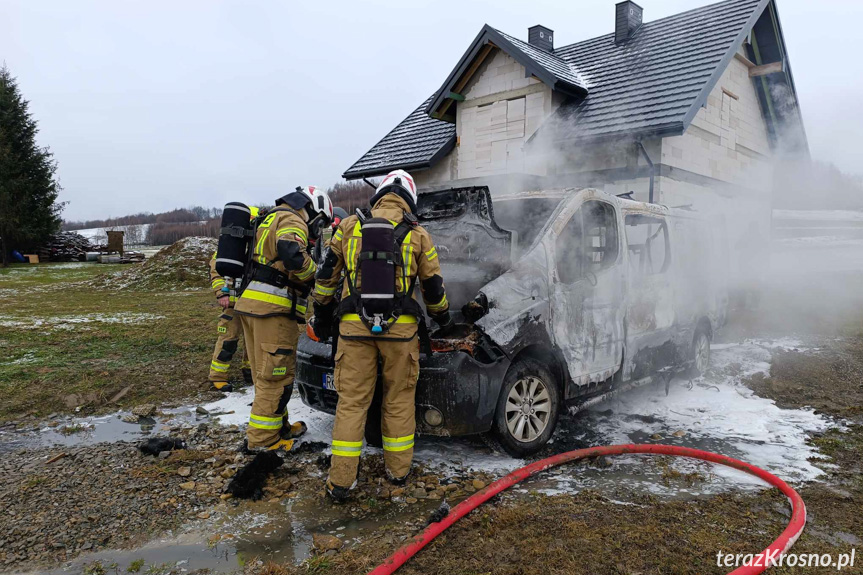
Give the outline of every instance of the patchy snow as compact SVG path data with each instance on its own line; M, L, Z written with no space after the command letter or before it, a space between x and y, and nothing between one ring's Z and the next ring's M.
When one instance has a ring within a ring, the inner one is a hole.
M78 315L43 317L16 318L8 316L0 316L0 327L24 329L49 329L66 330L81 329L81 324L133 324L148 323L165 318L165 316L147 313L120 312L115 314L106 314L98 313Z
M858 221L863 222L863 211L841 210L799 210L773 209L773 220L818 221Z
M774 246L778 248L824 248L847 247L863 247L863 239L834 236L803 236L805 237L782 238L773 241Z
M134 225L114 226L73 230L72 231L79 234L87 239L92 243L107 243L107 231L124 231L127 236L133 236L140 239L139 243L143 243L151 224L136 224Z

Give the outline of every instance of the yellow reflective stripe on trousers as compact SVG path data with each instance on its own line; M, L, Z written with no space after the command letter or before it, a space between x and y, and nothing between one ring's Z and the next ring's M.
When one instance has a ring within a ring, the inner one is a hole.
M218 372L225 372L229 370L230 364L217 361L213 360L211 363L211 369Z
M249 425L254 428L271 430L274 429L280 429L283 424L283 417L269 417L250 414L249 421Z
M402 324L417 324L417 321L416 317L408 315L404 315L399 317L395 323ZM359 314L345 314L341 316L341 321L361 321Z
M384 436L382 437L383 441L383 449L386 451L404 451L414 447L414 436L413 434L409 436L391 438Z
M336 440L332 440L332 446L331 450L333 455L337 455L347 457L359 457L362 449L362 441L355 441L355 442Z

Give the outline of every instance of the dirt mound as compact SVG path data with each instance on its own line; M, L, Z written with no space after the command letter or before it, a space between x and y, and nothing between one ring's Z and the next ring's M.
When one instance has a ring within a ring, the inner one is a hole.
M205 289L209 286L209 262L217 246L217 240L209 237L187 237L161 250L140 266L133 264L119 273L99 278L94 282L101 288L143 291L147 290L160 291L175 291Z

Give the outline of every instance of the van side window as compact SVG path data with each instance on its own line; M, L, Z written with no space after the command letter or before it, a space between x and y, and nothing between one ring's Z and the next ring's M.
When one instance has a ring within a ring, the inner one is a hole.
M588 201L574 214L557 239L556 250L556 266L559 280L563 283L570 284L584 277L589 273L595 273L608 267L616 261L618 250L618 236L614 209L612 205L597 201Z
M630 259L630 267L637 275L646 276L664 273L668 268L670 261L670 253L667 224L664 219L636 214L625 215L625 230Z

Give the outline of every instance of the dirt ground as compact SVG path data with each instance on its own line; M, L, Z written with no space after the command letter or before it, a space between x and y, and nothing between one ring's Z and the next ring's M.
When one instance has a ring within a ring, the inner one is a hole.
M292 549L289 559L276 562L256 559L274 548L265 534L253 545L234 545L246 573L272 575L361 573L372 568L419 531L443 498L454 504L496 479L489 473L419 468L411 483L400 492L382 480L380 456L364 457L359 488L350 504L336 509L323 497L324 445L311 445L269 480L264 501L249 502L221 499L223 486L244 461L235 454L241 430L187 419L175 424L170 413L161 418L172 433L189 439L190 449L163 459L141 456L129 442L98 443L71 448L25 447L2 452L0 499L0 571L47 570L81 557L67 572L93 574L130 572L169 573L185 570L181 565L144 561L141 542L190 530L209 539L215 555L242 529L248 530L248 516L306 517L293 531L306 536L312 525L329 525L313 535L340 534L334 524L351 525L356 533L329 550ZM146 402L170 406L202 399L218 310L209 290L112 289L110 279L93 277L125 271L93 265L46 266L0 270L0 345L5 351L0 363L0 431L49 428L63 417L44 418L53 413L104 413ZM716 553L753 553L763 548L783 530L789 513L787 501L773 490L682 499L660 498L632 490L584 490L574 494L545 495L530 487L526 492L502 494L457 524L399 571L408 574L562 573L602 575L726 573L716 565ZM826 473L818 481L795 485L807 504L810 521L794 552L840 554L863 548L863 335L859 305L853 313L832 304L837 288L863 294L858 284L816 282L804 298L795 284L781 297L764 299L755 310L737 310L727 337L744 338L763 333L797 334L812 342L805 350L774 352L769 375L751 377L746 385L785 408L810 407L847 425L809 438L826 460L811 460ZM697 475L681 474L659 459L655 465L668 467L662 481L689 487L703 480ZM784 568L774 573L818 573ZM125 562L117 560L117 549L126 549ZM62 451L66 457L47 463ZM547 449L564 449L565 441ZM603 467L601 461L583 464Z
M756 494L711 496L681 501L664 500L636 493L608 495L591 489L574 495L501 495L457 523L399 571L406 574L441 575L521 574L536 573L565 574L688 574L727 573L716 563L716 552L750 554L765 548L786 526L790 513L786 498L772 488ZM749 383L759 394L787 407L812 406L823 413L848 420L847 430L832 430L810 440L829 460L813 460L827 474L825 479L797 487L809 510L806 530L793 549L800 553L850 553L863 545L863 418L863 331L848 340L833 340L815 351L775 354L769 377L754 377ZM336 575L365 572L382 561L399 546L396 542L416 533L418 529L406 529L371 535L359 544L341 553L315 556L299 566L266 564L248 570L265 575L291 575L310 572ZM785 567L772 569L772 573L834 573L836 568L799 570ZM688 480L672 474L670 481Z

